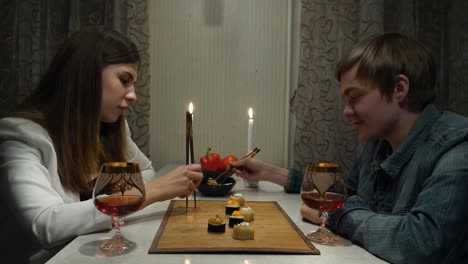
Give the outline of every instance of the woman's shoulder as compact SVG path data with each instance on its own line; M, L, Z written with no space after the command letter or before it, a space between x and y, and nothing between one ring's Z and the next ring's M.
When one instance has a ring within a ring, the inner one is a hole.
M7 117L0 119L0 141L14 140L25 141L28 143L32 143L42 139L47 139L45 140L50 141L49 135L46 129L39 124L29 119L16 117Z

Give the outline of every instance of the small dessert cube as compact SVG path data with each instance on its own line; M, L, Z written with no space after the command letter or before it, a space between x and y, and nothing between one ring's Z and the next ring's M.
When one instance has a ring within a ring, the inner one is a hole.
M254 217L255 213L252 209L251 207L242 207L244 208L240 208L240 212L244 217L244 221L246 222L250 222L254 220Z
M232 200L234 200L238 201L240 206L244 206L245 204L245 199L242 194L238 193L236 193L230 196L231 201Z
M243 222L234 226L233 233L233 238L239 240L253 240L254 238L254 228L247 223L248 222Z

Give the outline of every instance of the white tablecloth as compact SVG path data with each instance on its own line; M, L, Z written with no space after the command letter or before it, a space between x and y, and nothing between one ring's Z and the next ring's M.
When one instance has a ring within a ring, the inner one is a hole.
M126 255L107 257L98 248L97 240L111 236L114 231L107 231L79 236L47 262L51 264L78 263L82 264L89 263L125 263L148 264L160 263L167 264L248 264L269 263L267 264L296 263L318 264L335 263L359 264L372 263L386 263L360 247L354 245L347 247L334 247L319 245L315 245L320 251L322 255L292 255L258 254L147 254L150 246L168 207L170 201L156 203L147 207L140 211L127 217L122 231L125 236L137 243L137 248ZM317 226L309 223L303 222L299 212L301 201L298 194L286 194L280 186L267 182L260 182L258 189L245 188L241 178L235 177L237 183L233 190L244 195L247 200L256 201L276 201L303 232L307 233L316 230ZM158 171L158 175L163 175L175 166L169 164ZM222 197L205 197L198 193L197 199L227 199Z

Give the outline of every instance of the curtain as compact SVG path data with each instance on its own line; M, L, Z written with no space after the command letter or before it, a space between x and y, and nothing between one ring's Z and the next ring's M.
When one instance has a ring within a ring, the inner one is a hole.
M291 99L291 110L296 119L293 150L293 167L304 168L307 163L325 160L337 162L343 166L345 170L350 168L359 144L356 133L352 131L349 121L342 116L343 104L339 90L339 85L334 76L334 68L344 52L360 41L374 34L387 31L400 32L416 38L432 50L436 58L438 69L438 85L436 102L440 108L468 115L468 94L466 90L468 71L468 33L462 29L468 27L468 2L461 0L445 1L439 0L302 0L300 38L300 53L298 85Z
M2 18L0 22L0 90L2 95L0 99L0 115L12 110L20 102L36 87L40 79L58 48L71 33L85 26L96 25L114 29L126 35L135 42L140 51L142 57L136 90L138 98L137 103L132 105L127 116L133 138L137 144L145 154L149 156L149 87L150 83L149 68L149 32L146 0L38 0L20 1L0 0L0 14Z

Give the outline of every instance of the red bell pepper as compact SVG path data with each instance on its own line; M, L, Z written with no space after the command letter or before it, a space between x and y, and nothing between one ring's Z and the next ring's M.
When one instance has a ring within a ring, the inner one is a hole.
M210 152L212 147L208 147L205 156L200 157L200 161L202 168L202 170L209 171L218 171L222 170L223 164L222 166L222 161L218 153L214 152Z

